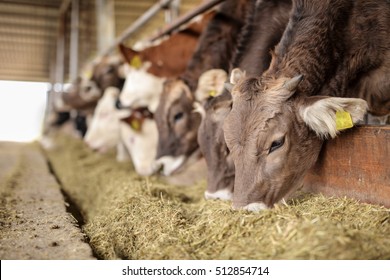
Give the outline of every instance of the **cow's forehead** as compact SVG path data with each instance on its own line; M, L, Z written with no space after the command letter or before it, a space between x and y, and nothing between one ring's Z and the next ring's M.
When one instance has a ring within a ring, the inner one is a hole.
M169 85L165 89L162 97L165 105L164 108L165 111L168 111L169 109L175 102L183 97L184 92L185 96L189 96L190 92L188 86L182 80L178 79L177 80L171 81Z
M164 78L160 78L153 75L142 69L143 70L134 70L128 73L127 77L126 78L126 86L131 89L132 89L149 88L150 86L154 86L155 81L156 82L162 82Z
M233 109L242 116L240 118L247 118L250 120L254 119L259 121L261 120L265 122L270 119L274 118L276 115L281 114L286 107L286 101L285 94L282 87L284 80L274 81L275 80L269 81L262 79L249 78L241 81L233 87L234 96Z
M242 135L243 139L247 138L248 140L261 135L265 135L276 127L281 126L284 122L285 109L283 104L275 105L268 102L267 98L263 98L259 96L248 101L244 98L242 98L233 104L233 108L230 114L229 122L231 122L230 129L234 130Z
M142 79L146 79L152 76L143 69L131 69L128 74L127 73L126 79L131 81L132 82L136 82Z

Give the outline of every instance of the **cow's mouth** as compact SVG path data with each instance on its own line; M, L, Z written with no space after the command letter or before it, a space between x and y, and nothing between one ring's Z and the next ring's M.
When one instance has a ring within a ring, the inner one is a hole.
M189 166L199 160L202 156L199 148L193 152L190 156L181 155L176 157L170 156L165 156L161 157L155 161L155 163L154 167L155 173L160 173L166 176L174 175L180 173L184 170Z
M101 154L105 154L108 150L109 149L105 146L99 146L101 147L93 148L93 150Z
M225 188L227 189L223 189L217 190L218 191L212 193L208 191L205 191L205 199L208 200L213 200L217 199L222 200L232 200L233 198L233 193L230 188Z
M184 155L183 155L176 157L168 156L164 156L156 160L155 164L155 168L154 168L156 172L160 171L164 176L169 176L173 174L182 166L186 159Z
M269 207L265 204L262 202L253 202L255 203L251 203L244 205L238 205L234 203L233 204L233 209L236 210L241 210L239 209L246 210L252 212L259 212L266 209L269 209Z

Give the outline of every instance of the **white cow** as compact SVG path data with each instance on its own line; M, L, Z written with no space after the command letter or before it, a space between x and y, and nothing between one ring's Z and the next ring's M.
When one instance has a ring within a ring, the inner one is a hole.
M119 96L119 89L110 87L105 92L102 98L97 105L92 121L91 125L88 129L85 139L85 141L91 148L100 152L104 152L111 148L117 147L117 160L120 161L131 159L135 169L138 174L145 176L151 175L154 170L154 161L156 153L157 143L158 137L156 125L154 119L146 118L139 122L137 129L134 129L125 121L130 119L134 120L133 114L137 112L136 110L118 110L115 106L116 101Z
M147 107L151 113L155 113L163 88L166 78L161 78L147 72L148 67L150 67L150 63L146 62L138 69L128 66L126 71L127 73L125 83L122 90L120 97L120 102L123 107L132 108Z
M120 155L119 150L123 147L125 151L127 151L130 157L136 171L140 175L145 176L149 176L153 174L155 170L155 165L154 163L157 150L158 133L155 121L152 119L144 119L141 127L137 131L132 128L129 124L123 121L120 122L120 135L121 141L118 147L118 153L117 159L124 158L125 155Z
M114 87L110 87L105 90L102 98L99 101L97 105L90 125L85 136L84 140L88 145L92 149L102 153L106 152L108 150L117 146L119 141L120 136L119 125L119 120L124 117L128 116L131 113L127 110L116 110L115 105L116 100L119 95L119 89Z

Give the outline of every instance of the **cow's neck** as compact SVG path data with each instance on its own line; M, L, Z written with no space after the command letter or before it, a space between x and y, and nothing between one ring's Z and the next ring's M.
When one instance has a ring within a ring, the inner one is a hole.
M280 40L288 22L291 9L291 1L286 0L273 3L269 1L264 1L252 6L246 17L247 18L245 26L244 26L237 44L236 52L232 60L232 69L237 67L245 71L248 76L257 76L262 74L269 66L271 59L270 52Z
M301 74L305 77L298 87L298 93L305 95L316 95L320 93L322 87L332 76L338 63L342 58L343 46L341 41L348 19L347 12L351 5L351 1L337 1L337 5L331 1L315 0L298 0L295 6L286 29L281 40L277 46L275 52L270 69L264 74L269 78L291 78L297 75Z
M203 31L196 49L189 62L185 71L180 77L188 85L192 92L195 91L200 75L206 71L212 69L223 69L228 71L229 65L237 40L237 34L241 29L244 23L245 13L249 7L249 3L255 0L227 0L221 4L216 14L211 20L206 29Z

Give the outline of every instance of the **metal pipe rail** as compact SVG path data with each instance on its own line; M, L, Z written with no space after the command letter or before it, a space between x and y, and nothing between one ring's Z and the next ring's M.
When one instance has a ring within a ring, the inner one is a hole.
M180 17L171 24L166 27L160 32L154 36L149 39L152 42L158 39L163 36L168 35L169 35L174 31L184 24L185 24L195 17L205 12L215 6L226 0L212 0L210 1L205 3L184 15Z

